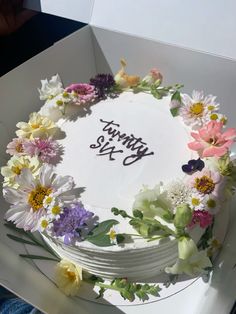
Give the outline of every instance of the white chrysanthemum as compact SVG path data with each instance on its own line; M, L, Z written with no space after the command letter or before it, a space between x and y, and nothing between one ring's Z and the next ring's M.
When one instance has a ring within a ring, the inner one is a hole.
M43 80L41 80L41 85L42 85L40 89L38 89L40 95L40 99L43 100L51 99L62 92L63 92L63 85L61 81L60 76L57 74L53 76L52 77L49 81L47 79Z
M56 282L60 290L68 296L74 296L78 295L79 290L82 280L82 268L79 266L74 264L69 261L65 260L61 260L58 264L57 263L55 276Z
M144 216L152 218L156 216L163 217L165 214L170 212L170 207L171 209L172 205L169 199L166 191L161 191L161 184L157 185L152 189L148 189L150 188L144 186L144 188L135 196L135 200L133 206L133 210L140 210L143 214Z
M53 166L45 164L40 169L39 176L35 179L29 169L23 169L21 173L16 180L19 185L19 189L8 188L10 187L4 188L3 193L6 201L12 204L6 215L6 219L15 223L18 228L22 228L25 230L36 231L39 227L40 218L47 214L46 210L43 205L45 199L49 196L56 199L57 203L64 203L64 200L68 200L68 196L64 197L64 194L72 189L74 185L73 178L69 176L65 176L63 177L55 174L54 171ZM74 199L74 197L70 195L69 200Z
M166 185L165 189L167 192L168 197L170 200L172 204L173 209L174 208L179 205L187 202L190 196L191 190L188 186L185 185L182 181L178 180L170 182L168 185Z
M43 116L40 114L35 112L30 114L28 123L24 122L18 122L16 126L20 129L16 131L16 135L19 137L28 138L32 139L33 138L47 138L54 134L56 132L57 128L55 124L52 120L45 116Z
M193 90L192 97L186 94L182 95L182 105L179 110L179 115L182 117L185 124L190 126L193 128L197 129L201 127L208 121L212 120L212 116L214 120L214 118L213 114L215 114L218 110L219 106L220 105L215 102L216 97L211 95L209 95L205 97L204 96L203 92L195 91L194 92Z
M38 174L41 163L39 161L37 157L33 157L31 158L24 156L14 156L8 161L7 165L1 168L1 173L4 178L4 186L8 186L16 188L18 187L18 183L16 183L15 179L20 175L23 169L28 168L32 173L34 177Z

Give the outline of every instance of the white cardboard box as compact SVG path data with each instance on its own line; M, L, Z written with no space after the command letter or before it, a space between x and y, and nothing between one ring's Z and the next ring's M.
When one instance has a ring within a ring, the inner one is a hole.
M221 109L229 118L229 124L232 126L236 124L235 91L236 61L232 59L219 57L212 54L199 52L174 45L166 44L160 41L146 39L144 35L140 36L129 35L124 32L114 31L107 28L89 25L57 43L52 47L26 62L0 79L0 97L1 101L0 114L0 162L2 166L6 161L5 146L14 135L16 123L27 119L29 113L40 108L41 104L38 98L37 88L41 79L51 76L56 73L60 73L65 85L75 81L87 81L97 73L117 72L119 66L119 59L124 56L128 62L128 71L142 76L148 72L151 67L155 66L159 68L164 75L164 84L185 83L184 91L190 93L193 88L202 89L207 93L218 95L218 99L221 104ZM138 306L114 307L96 304L82 300L78 302L62 295L56 287L29 263L18 257L20 247L7 238L5 227L1 226L0 283L4 285L45 312L50 313L94 313L137 314L146 313L207 314L211 313L222 314L229 313L235 299L236 283L236 269L232 267L236 262L236 250L235 246L236 232L235 224L236 214L232 205L232 213L229 232L223 249L216 265L216 271L210 284L206 284L199 280L180 293L160 302ZM101 15L96 17L96 11L92 10L106 2L105 0L91 1L86 14L90 12L92 21L101 21ZM1 219L8 206L1 198Z

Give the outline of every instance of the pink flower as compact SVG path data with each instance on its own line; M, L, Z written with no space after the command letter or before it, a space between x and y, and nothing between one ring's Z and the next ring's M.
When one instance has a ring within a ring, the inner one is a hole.
M210 225L212 224L213 219L213 215L208 212L209 211L201 210L195 210L193 213L192 220L188 227L192 228L194 225L199 224L200 227L205 229L206 228Z
M210 121L205 126L198 130L199 133L191 132L191 136L195 139L195 141L188 143L188 147L193 150L198 152L200 157L220 157L227 153L230 147L236 139L236 128L230 128L223 132L222 133L223 124L222 122L214 121Z
M92 85L84 83L76 83L78 84L73 84L69 85L66 89L67 92L72 93L72 94L75 98L75 104L79 105L82 104L88 103L94 101L95 97L96 99L96 94L95 87Z
M37 138L33 140L25 142L23 145L24 150L26 154L30 155L31 157L36 156L43 162L50 163L56 158L59 156L60 152L60 148L59 144L55 141L49 138L47 139L43 139Z
M20 156L25 155L25 154L24 150L23 145L27 140L23 138L14 138L7 146L6 154L7 153L11 155L15 155Z
M142 81L144 81L149 84L151 84L149 85L156 83L154 82L160 81L161 84L163 77L161 73L160 73L158 69L154 68L152 69L151 69L148 75L144 77Z

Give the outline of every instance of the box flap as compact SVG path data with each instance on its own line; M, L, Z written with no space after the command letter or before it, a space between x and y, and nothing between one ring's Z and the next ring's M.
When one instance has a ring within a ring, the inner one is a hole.
M94 0L39 0L25 0L24 2L24 6L30 9L47 13L75 20L86 23L89 23L91 19L92 10L94 2Z
M236 21L235 17L236 3L234 0L228 0L227 3L220 0L210 1L181 0L147 0L131 1L123 0L115 1L105 0L95 0L94 5L91 23L93 25L112 30L115 30L172 44L196 50L208 52L218 55L236 59L236 43L235 39L236 27Z

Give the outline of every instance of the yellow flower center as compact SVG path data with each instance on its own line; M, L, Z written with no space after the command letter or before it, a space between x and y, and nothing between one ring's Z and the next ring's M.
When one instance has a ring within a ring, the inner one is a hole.
M220 120L220 122L221 122L225 125L227 122L227 118L226 117L222 117Z
M31 128L33 129L37 129L41 127L40 126L39 124L31 124Z
M111 240L115 240L116 238L116 232L113 228L111 231L110 229L109 236Z
M61 100L57 100L56 103L58 106L62 106L63 105L63 101Z
M51 211L52 211L52 214L56 215L60 214L61 210L62 209L58 206L54 206Z
M70 280L68 281L74 282L76 280L76 276L75 272L67 270L66 272L67 278Z
M38 211L39 209L43 207L43 202L45 197L49 195L52 191L52 189L47 187L44 187L40 185L35 188L37 189L32 190L29 194L28 198L28 202L31 206L34 212Z
M204 107L203 103L199 102L200 103L195 103L190 106L190 112L192 116L194 116L201 117L203 113L204 109Z
M195 198L192 198L192 205L194 206L198 206L200 203L199 199Z
M48 221L45 219L44 218L41 222L41 227L45 229L45 227L46 229L48 225Z
M216 206L216 201L213 199L209 199L207 202L207 206L210 208L215 208Z
M211 178L205 175L200 178L195 178L195 182L194 187L201 193L205 194L209 194L213 192L215 187L215 184Z
M23 145L20 143L16 145L15 149L18 153L22 153L23 151Z
M49 196L49 198L48 196L45 200L45 203L48 205L52 202L53 198Z
M18 166L14 166L11 168L13 172L17 175L20 175L21 174L21 170L23 170Z
M210 119L213 120L217 120L218 119L218 115L215 113L214 113L210 115Z

